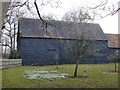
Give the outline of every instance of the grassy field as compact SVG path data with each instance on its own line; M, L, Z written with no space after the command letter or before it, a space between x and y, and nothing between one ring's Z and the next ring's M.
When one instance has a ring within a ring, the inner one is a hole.
M31 80L24 77L24 74L26 70L36 70L43 69L49 71L53 70L54 71L58 71L60 73L67 73L73 76L75 65L73 64L65 65L59 65L59 67L57 70L55 65L47 66L23 66L11 68L2 70L3 79L2 82L3 88L118 88L118 74L112 73L110 72L114 70L114 64L79 64L78 73L78 77L76 78L72 78L72 77L59 80Z

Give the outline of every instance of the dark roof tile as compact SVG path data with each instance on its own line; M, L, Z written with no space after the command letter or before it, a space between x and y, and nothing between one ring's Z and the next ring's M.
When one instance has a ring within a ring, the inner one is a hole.
M76 37L80 37L78 36L83 32L87 32L86 35L86 37L93 37L94 35L94 39L99 40L107 40L105 35L104 34L102 30L98 24L84 23L71 22L59 21L45 21L48 22L47 29L48 30L44 30L43 28L43 24L41 20L37 19L30 19L22 18L24 19L19 19L19 28L21 35L21 37L40 37L47 38L45 37L54 38L61 38L72 39Z

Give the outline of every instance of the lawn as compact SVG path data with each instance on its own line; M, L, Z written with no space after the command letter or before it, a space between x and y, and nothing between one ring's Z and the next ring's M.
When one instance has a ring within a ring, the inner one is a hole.
M23 66L6 69L3 69L2 72L3 77L2 82L3 88L118 88L118 74L116 73L110 72L114 70L114 64L79 64L78 73L78 77L76 78L71 77L62 79L49 80L45 79L46 80L40 79L26 79L28 78L24 77L25 71L36 70L42 70L40 69L47 71L57 71L59 73L66 73L73 76L75 65L75 64L69 64L64 65L59 65L59 67L57 70L55 65L43 66Z

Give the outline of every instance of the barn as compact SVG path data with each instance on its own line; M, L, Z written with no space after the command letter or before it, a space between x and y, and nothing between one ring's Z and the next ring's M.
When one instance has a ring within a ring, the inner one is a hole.
M85 37L92 35L90 34L94 35L94 38L91 38L95 41L93 46L95 46L92 48L99 50L93 55L95 56L87 57L82 57L80 61L80 63L107 63L106 57L107 58L108 45L108 41L100 26L98 24L84 23L71 22L59 21L47 21L46 20L47 24L38 19L34 19L20 18L19 21L18 28L19 26L17 41L18 54L22 59L23 65L48 65L55 64L57 59L59 64L63 64L76 63L74 58L70 57L70 55L66 55L67 52L63 43L67 40L73 40L83 32L89 32L91 33L86 33Z

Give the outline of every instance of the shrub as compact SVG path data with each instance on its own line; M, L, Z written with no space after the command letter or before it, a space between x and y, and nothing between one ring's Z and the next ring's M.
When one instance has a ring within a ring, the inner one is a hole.
M20 57L17 52L17 50L13 50L9 55L9 59L19 59Z

